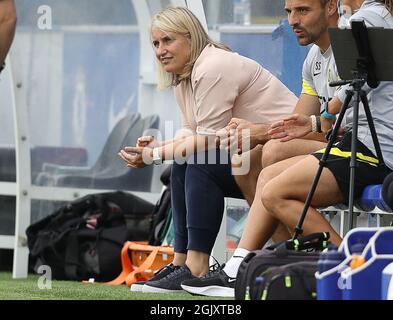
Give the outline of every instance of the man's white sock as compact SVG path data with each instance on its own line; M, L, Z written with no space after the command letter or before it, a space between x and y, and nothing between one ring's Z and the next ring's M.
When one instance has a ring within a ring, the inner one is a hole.
M241 248L237 248L234 253L233 255L225 265L223 269L223 270L228 276L232 278L236 278L239 267L244 258L250 251L246 249Z

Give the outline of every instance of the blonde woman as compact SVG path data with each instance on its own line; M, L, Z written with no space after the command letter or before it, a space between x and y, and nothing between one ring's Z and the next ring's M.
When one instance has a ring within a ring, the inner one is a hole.
M266 142L268 138L266 133L270 123L291 113L297 101L296 96L268 71L254 61L234 53L226 46L211 40L195 16L188 8L177 7L166 9L154 16L151 28L151 39L160 71L158 85L160 89L173 88L181 112L183 134L171 141L157 142L151 137L140 137L136 147L128 147L120 151L119 155L129 167L138 168L165 160L174 160L171 177L173 219L175 234L174 240L175 254L174 261L143 286L142 291L149 292L174 292L182 290L180 282L205 275L209 270L209 257L220 227L224 206L224 197L244 198L231 173L231 166L227 151L216 148L215 139L197 133L197 127L202 127L213 133L227 126L231 119L236 118L261 124L256 126L265 128L259 136L252 136L250 140L251 149ZM206 161L214 157L216 162Z

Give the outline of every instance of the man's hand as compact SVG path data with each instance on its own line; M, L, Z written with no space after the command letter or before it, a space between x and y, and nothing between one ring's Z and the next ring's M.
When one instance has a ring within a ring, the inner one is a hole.
M332 133L336 120L337 119L327 119L321 116L320 118L321 120L321 126L322 132L326 133L327 134L326 137L330 136ZM341 140L345 133L344 128L340 127L338 130L337 135L335 140L337 141ZM330 134L329 132L330 130Z
M312 132L312 123L310 117L305 115L299 114L294 114L287 117L280 121L273 123L268 131L268 133L272 139L280 139L280 141L284 142L292 140L292 139L301 138Z

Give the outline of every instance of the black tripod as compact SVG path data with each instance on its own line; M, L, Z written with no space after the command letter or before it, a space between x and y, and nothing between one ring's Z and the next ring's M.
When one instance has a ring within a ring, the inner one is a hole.
M351 147L350 170L349 211L350 218L349 227L353 228L354 187L355 179L355 170L357 166L356 156L357 152L358 123L359 115L359 108L360 100L363 104L365 112L380 166L384 165L383 157L368 102L367 95L362 89L366 82L372 88L376 88L379 84L377 80L374 68L374 63L368 39L367 29L363 22L352 21L352 35L356 42L357 50L360 56L357 58L356 67L352 71L353 79L329 83L331 87L340 86L349 84L353 89L347 90L345 100L334 127L328 138L328 143L325 151L320 161L319 167L305 202L301 217L295 230L292 240L297 239L303 232L302 227L323 170L327 165L327 161L345 114L350 105L350 103L354 98L353 111L353 121Z

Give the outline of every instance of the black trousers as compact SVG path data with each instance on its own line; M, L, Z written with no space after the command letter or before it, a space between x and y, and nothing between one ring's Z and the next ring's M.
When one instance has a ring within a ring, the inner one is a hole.
M231 173L231 165L226 152L218 150L213 151L197 154L189 158L185 164L174 164L172 168L171 184L172 196L172 206L174 229L174 242L175 252L181 253L185 253L189 250L199 251L210 254L215 242L221 224L224 207L224 197L244 198ZM215 155L216 162L212 159Z

